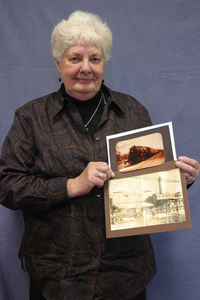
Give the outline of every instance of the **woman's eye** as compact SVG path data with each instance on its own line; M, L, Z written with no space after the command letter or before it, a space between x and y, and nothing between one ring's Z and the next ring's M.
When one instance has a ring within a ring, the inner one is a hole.
M78 62L79 60L79 58L77 57L72 57L70 60L73 62Z
M97 63L101 61L100 60L99 58L93 58L93 60L92 58L93 62Z

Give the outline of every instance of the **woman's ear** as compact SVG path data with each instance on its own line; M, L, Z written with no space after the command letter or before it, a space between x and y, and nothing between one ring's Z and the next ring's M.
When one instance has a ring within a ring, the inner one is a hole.
M56 67L58 72L59 72L60 75L61 72L61 66L59 60L58 60L55 58Z

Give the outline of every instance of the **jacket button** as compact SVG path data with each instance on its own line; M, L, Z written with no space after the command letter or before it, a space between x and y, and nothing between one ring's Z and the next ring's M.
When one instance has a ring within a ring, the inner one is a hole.
M100 139L100 137L96 137L96 141L99 141Z

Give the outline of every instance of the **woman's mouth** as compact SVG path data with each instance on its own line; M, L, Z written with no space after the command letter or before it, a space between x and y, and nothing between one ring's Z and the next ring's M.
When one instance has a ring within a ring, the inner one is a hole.
M92 79L90 78L78 78L76 79L79 83L86 84L91 83Z

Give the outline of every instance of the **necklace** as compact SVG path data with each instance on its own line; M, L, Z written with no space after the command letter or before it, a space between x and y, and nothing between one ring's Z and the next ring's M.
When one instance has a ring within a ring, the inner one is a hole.
M84 127L87 128L87 127L90 123L94 117L98 110L101 103L102 99L104 100L104 105L106 103L105 98L103 92L102 93L102 94L98 104L95 110L90 118L86 124L84 124Z

